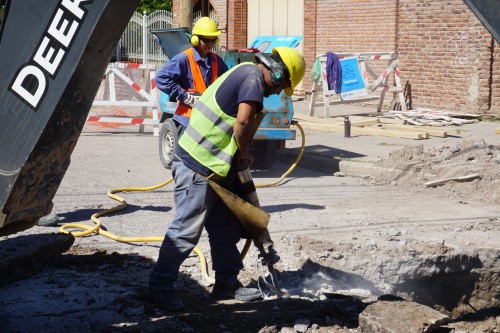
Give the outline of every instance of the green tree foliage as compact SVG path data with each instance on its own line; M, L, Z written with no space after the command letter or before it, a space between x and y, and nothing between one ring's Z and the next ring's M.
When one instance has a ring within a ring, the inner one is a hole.
M145 10L148 14L149 13L159 10L163 10L172 11L172 0L141 0L140 4L137 9L136 11L142 14Z
M136 11L142 14L145 10L148 14L149 13L159 10L163 10L172 11L172 0L141 0L140 4L137 9ZM4 15L4 11L5 7L4 3L5 2L0 0L0 20L2 19Z

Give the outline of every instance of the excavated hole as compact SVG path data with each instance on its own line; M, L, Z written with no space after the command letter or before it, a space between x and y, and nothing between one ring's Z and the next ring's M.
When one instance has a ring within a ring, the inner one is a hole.
M361 247L351 244L341 244L325 249L323 244L312 241L302 249L302 266L295 272L282 275L282 284L291 294L313 299L330 298L337 294L355 296L365 302L372 302L382 295L391 295L431 307L453 318L486 309L500 308L500 266L498 262L500 250L494 249L482 249L469 252L462 251L440 244L433 246L425 243L409 244L403 247L381 246L374 251L373 247Z
M392 294L396 295L405 299L432 307L454 318L467 313L472 313L481 309L498 307L500 303L499 296L499 270L497 259L499 254L499 250L482 250L473 255L460 253L433 256L422 258L417 257L413 264L414 269L400 275L398 283L393 285Z

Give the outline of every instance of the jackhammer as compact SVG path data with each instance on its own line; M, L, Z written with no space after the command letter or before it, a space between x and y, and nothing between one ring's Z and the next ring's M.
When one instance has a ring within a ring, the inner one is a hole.
M269 288L273 292L280 298L285 294L280 289L276 271L274 266L280 259L280 258L274 248L274 244L271 239L268 229L266 228L260 232L259 236L253 239L253 242L259 251L259 258L263 266L267 266L271 277L271 282L264 281ZM260 209L260 203L257 195L256 190L250 170L247 165L237 172L238 180L241 186L241 192L243 192L248 202L254 206Z
M280 259L276 252L267 227L270 216L261 209L249 168L245 166L238 170L236 185L236 191L240 196L230 191L208 177L207 180L210 185L240 222L244 228L248 239L251 239L259 251L259 258L262 265L268 268L271 278L271 283L263 279L268 288L280 298L284 295L279 286L276 271L274 266Z

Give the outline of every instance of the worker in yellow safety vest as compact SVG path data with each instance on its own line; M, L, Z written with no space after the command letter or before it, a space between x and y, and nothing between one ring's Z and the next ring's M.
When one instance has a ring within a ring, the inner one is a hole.
M221 33L216 22L208 17L201 17L195 24L192 31L191 42L192 46L184 51L176 55L161 68L155 77L155 83L159 89L169 95L171 100L177 100L178 106L173 117L180 134L187 125L191 112L192 107L203 92L220 76L229 69L221 57L212 52L212 48L218 43L219 39L218 37Z
M234 193L236 188L242 184L238 182L237 174L241 165L252 165L253 157L249 150L249 146L257 126L255 116L262 111L264 98L283 91L290 97L304 76L305 64L303 57L297 50L286 47L275 47L269 59L262 54L256 54L257 64L245 62L233 67L212 84L199 99L193 108L188 126L180 138L172 165L172 172L175 182L175 216L169 225L160 249L158 259L149 279L148 298L158 306L166 310L180 310L184 308L184 303L177 293L175 283L178 277L180 266L196 246L205 227L207 232L211 251L212 267L215 273L215 284L211 293L214 299L233 299L248 301L259 299L261 295L258 289L244 286L238 281L238 275L243 265L237 245L241 238L245 238L245 231L237 219L210 185L206 177L210 178Z

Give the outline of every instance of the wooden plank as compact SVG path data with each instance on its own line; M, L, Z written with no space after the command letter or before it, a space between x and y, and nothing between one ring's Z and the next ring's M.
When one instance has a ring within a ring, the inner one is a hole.
M324 118L319 118L301 115L293 116L296 120L315 123L322 124L343 125L344 117ZM351 126L359 127L373 125L378 123L378 119L376 117L358 116L349 116L349 120L351 121Z
M302 125L302 122L307 122L318 123L322 124L329 118L321 118L304 115L300 115L294 114L294 119L299 121Z
M361 127L375 125L379 123L379 122L377 118L369 117L360 117L356 118L356 117L349 116L349 119L351 123L351 127ZM332 124L342 124L343 126L344 121L344 117L337 117L339 118L335 118L335 122Z
M495 134L500 134L500 128L496 128L495 130Z
M418 133L412 132L384 129L379 128L355 127L351 127L351 134L354 135L360 134L365 135L383 136L392 137L396 137L420 140L429 137L422 133Z
M410 118L406 116L401 114L397 114L396 116L401 119L406 121L406 122L411 124L414 125L422 125L422 123L420 123L420 122Z
M426 182L425 185L427 187L432 187L439 186L451 181L468 181L473 180L477 178L481 178L480 174L474 173L476 174L465 175L467 176L456 177L443 179L429 182Z
M420 133L428 133L429 136L440 137L445 138L449 135L448 134L446 130L440 129L430 128L426 126L415 126L407 125L387 124L380 124L379 126L383 128L392 129L403 130L408 131L412 131Z
M362 127L375 125L379 123L378 119L370 119L372 120L358 121L352 121L351 119L351 127Z
M402 125L406 124L406 121L402 119L391 117L378 117L379 123L382 124L397 124Z
M423 114L442 115L450 117L463 118L473 118L478 119L482 117L480 114L459 113L458 112L448 111L442 111L429 109L419 108L412 111L414 111Z
M337 125L323 124L319 123L305 122L299 122L300 126L305 129L319 130L337 132L343 132L344 130L343 126Z
M378 128L355 127L351 127L351 135L366 135L379 136L396 137L412 139L416 140L420 140L429 136L424 133L418 133L407 131L401 131ZM343 125L324 124L303 122L305 123L299 123L303 129L308 129L319 130L336 132L343 133L344 129Z

